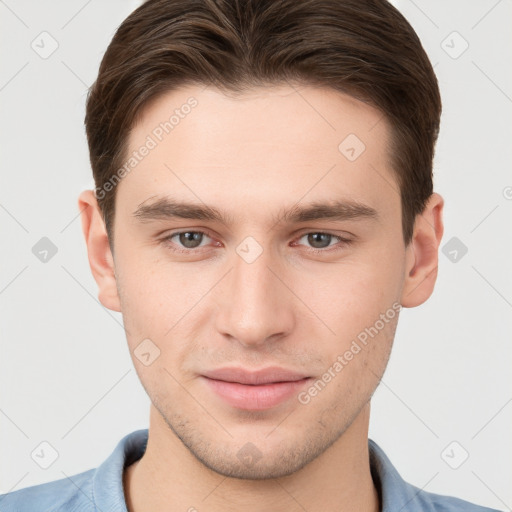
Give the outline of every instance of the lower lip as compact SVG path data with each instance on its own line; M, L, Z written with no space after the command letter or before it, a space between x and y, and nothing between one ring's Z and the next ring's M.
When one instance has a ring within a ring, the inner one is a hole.
M237 408L249 410L263 410L271 408L287 400L298 393L306 384L311 379L305 378L297 381L289 382L282 382L259 385L248 385L211 379L203 377L213 391L230 405Z

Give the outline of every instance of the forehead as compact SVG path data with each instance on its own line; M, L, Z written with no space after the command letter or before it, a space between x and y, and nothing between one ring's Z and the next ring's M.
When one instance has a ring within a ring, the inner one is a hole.
M217 201L249 214L248 204L260 201L280 207L296 202L307 195L310 200L325 199L326 192L337 199L349 198L372 204L377 208L386 205L386 195L397 196L390 199L399 203L398 190L388 163L387 145L389 134L388 124L380 111L349 96L327 88L285 85L255 88L236 95L226 94L212 87L190 85L166 93L147 105L130 134L128 157L145 146L149 147L121 181L118 192L135 207L151 196L169 194L210 203Z
M369 142L376 138L381 138L387 130L387 124L381 111L348 95L332 89L301 85L281 85L258 87L241 92L224 92L212 87L189 85L166 93L149 102L141 112L138 125L134 126L130 135L130 146L136 146L140 137L153 132L156 139L164 138L172 145L172 139L178 139L181 133L184 137L192 131L197 140L206 138L213 143L228 137L232 141L241 143L245 149L252 145L270 144L276 146L281 140L289 144L294 141L306 149L322 140L324 148L328 146L337 150L339 142L350 132L364 142Z

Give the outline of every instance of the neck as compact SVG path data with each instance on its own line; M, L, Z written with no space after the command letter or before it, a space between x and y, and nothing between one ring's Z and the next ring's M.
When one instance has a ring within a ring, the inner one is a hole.
M302 469L285 477L263 480L248 480L226 477L211 470L198 461L169 428L155 408L151 405L149 435L146 451L141 459L125 469L123 480L128 512L140 512L151 510L160 512L195 511L224 512L237 511L243 508L244 512L269 511L345 512L356 510L363 512L378 512L380 508L378 494L371 477L368 448L369 403L367 404L340 438L319 456Z

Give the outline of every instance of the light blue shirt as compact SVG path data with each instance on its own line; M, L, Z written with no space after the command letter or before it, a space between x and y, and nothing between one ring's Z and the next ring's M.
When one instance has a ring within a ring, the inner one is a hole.
M123 469L143 456L145 451L148 437L148 429L141 429L133 432L122 438L112 453L98 468L89 470L70 477L47 483L37 485L0 495L0 512L127 512L123 488ZM460 499L426 492L404 481L380 447L373 441L369 439L370 465L373 479L380 496L382 507L381 512L498 512L494 509L478 506Z

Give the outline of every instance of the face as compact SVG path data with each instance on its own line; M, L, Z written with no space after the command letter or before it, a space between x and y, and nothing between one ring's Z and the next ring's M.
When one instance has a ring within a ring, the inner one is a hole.
M286 86L252 90L234 98L211 88L190 86L169 93L150 104L129 137L130 152L146 153L117 185L114 254L116 284L133 362L144 388L165 423L200 461L221 474L254 479L285 476L305 466L340 438L369 401L386 366L396 327L406 271L406 250L402 236L400 199L386 148L390 130L380 111L338 92L311 87L293 88ZM165 123L178 108L171 130Z

